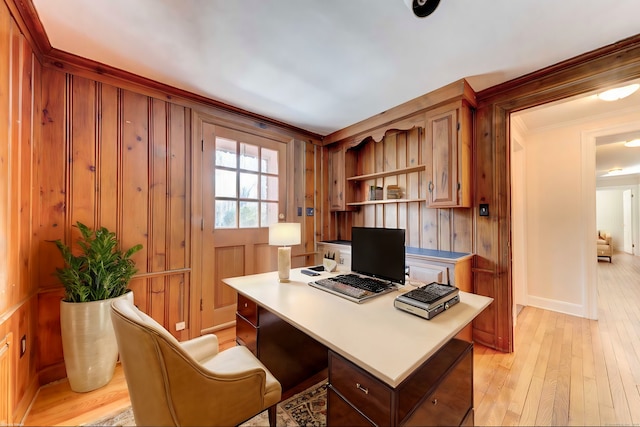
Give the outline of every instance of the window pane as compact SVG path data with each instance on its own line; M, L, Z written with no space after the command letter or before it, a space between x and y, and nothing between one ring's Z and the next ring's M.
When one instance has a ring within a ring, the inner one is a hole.
M236 168L237 166L236 160L236 155L237 145L236 141L227 139L226 138L216 137L215 143L216 147L216 165L221 166Z
M246 170L254 171L258 172L259 147L257 146L244 143L240 143L240 168Z
M278 203L261 203L261 226L266 227L270 225L278 222Z
M267 200L278 201L278 176L267 176L263 175L261 178L261 200Z
M215 205L215 228L236 228L236 201L226 201L216 200Z
M242 228L257 227L259 226L258 219L258 202L240 202L240 219L239 226Z
M215 197L230 197L237 198L236 183L236 171L231 171L216 169L215 174Z
M239 197L242 198L254 199L258 199L258 174L240 173L240 192Z
M261 172L266 173L274 174L278 174L278 152L274 150L263 148L262 151L261 168Z

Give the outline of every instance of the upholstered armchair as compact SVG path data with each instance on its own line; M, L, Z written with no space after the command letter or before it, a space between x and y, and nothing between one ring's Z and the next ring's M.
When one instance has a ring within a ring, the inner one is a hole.
M611 264L612 259L613 251L612 239L610 234L599 230L597 238L597 258L604 257L608 258Z
M281 400L281 385L258 359L245 346L238 346L219 352L217 336L209 334L180 343L163 327L128 301L118 300L111 305L111 316L118 344L119 352L129 392L136 426L209 426L216 425L231 426L239 424L268 409L270 426L275 426L276 404Z

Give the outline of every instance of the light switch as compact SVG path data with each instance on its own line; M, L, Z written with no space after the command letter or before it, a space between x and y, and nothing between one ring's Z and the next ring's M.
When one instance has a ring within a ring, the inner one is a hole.
M479 207L479 215L482 216L489 216L489 205L487 204L480 204Z

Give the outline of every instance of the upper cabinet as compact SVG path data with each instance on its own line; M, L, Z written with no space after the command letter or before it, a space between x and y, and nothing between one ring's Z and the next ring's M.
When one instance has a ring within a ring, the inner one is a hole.
M471 161L473 114L471 109L465 101L458 101L427 112L425 121L426 133L424 140L424 149L427 183L427 205L434 208L457 207L471 207Z
M384 214L383 222L389 222L390 215L403 215L405 207L400 206L396 212L392 211L397 204L411 203L406 209L414 210L426 205L427 208L455 208L472 206L472 184L471 179L475 94L466 81L461 80L342 130L327 136L328 150L329 197L331 212L358 209L370 205L389 205L376 211ZM395 193L389 193L389 187L397 189Z

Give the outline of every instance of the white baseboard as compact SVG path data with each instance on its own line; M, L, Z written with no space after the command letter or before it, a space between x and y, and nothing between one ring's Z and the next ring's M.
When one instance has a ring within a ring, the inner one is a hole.
M545 298L528 295L527 298L528 305L543 309L549 310L579 317L587 317L585 314L586 309L583 305L565 302L565 301L554 300Z

